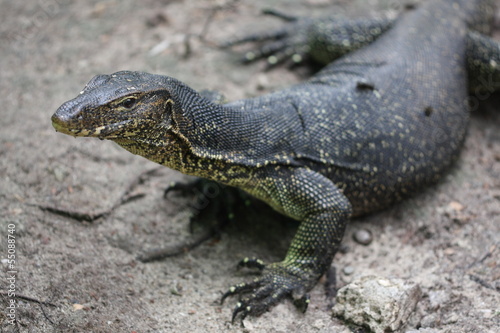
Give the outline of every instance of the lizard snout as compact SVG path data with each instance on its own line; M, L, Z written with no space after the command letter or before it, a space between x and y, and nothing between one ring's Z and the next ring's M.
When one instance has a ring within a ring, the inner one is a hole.
M68 101L59 107L56 112L52 115L51 119L53 127L59 132L66 134L72 135L76 135L72 130L72 125L75 119L79 117L78 114L80 113L78 109L73 101Z

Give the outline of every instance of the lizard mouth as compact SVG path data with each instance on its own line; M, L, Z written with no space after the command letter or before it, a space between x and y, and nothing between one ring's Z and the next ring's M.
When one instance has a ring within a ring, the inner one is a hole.
M63 125L59 123L59 119L53 116L52 119L52 125L55 129L56 131L64 134L73 135L72 131Z
M118 123L100 126L92 128L86 128L77 124L73 124L58 117L55 113L52 117L52 124L56 131L58 132L76 137L97 137L103 139L111 139L119 137L125 137L127 133L122 133L118 136L118 132L122 131L131 120L126 120Z

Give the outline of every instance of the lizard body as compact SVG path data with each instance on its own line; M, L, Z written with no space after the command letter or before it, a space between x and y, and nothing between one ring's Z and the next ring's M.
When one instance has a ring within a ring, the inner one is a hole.
M347 26L344 31L349 37L336 40L329 21L319 21L308 28L310 52L324 54L343 46L352 52L332 62L308 81L274 93L224 104L214 103L178 80L165 76L125 71L93 78L78 97L62 105L51 118L56 130L73 136L91 136L112 140L131 152L187 174L203 177L240 188L264 201L278 211L301 222L284 261L267 265L255 260L244 261L243 265L262 268L262 276L254 281L233 286L223 297L243 292L249 294L238 303L233 315L260 314L286 296L292 296L300 306L308 306L308 292L326 270L339 246L349 218L378 210L437 180L457 157L465 135L469 116L468 93L472 84L482 87L485 78L500 77L496 62L500 63L498 45L480 33L487 33L492 0L443 0L429 2L396 21L378 20L380 24L370 23L368 29ZM351 40L361 41L353 47Z

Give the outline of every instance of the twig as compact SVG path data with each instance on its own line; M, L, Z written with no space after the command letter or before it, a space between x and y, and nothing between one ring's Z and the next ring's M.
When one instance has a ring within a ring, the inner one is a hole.
M85 212L56 207L50 205L30 204L38 207L43 210L62 216L71 218L80 221L94 222L95 220L109 216L112 212L122 205L145 196L145 193L132 193L136 186L144 182L163 167L158 167L142 173L131 182L126 188L120 199L109 208L96 212Z
M179 244L172 246L164 248L149 251L143 254L138 256L137 259L142 262L147 262L158 261L170 257L176 256L187 252L195 248L216 235L218 232L213 228L209 229L211 230L207 230L196 237Z
M218 12L226 9L230 7L241 0L231 0L223 4L214 6L208 10L209 12L201 31L197 34L193 34L189 33L185 35L184 42L184 48L185 46L184 52L182 55L183 59L187 59L191 56L192 52L191 43L190 44L191 38L195 37L199 39L200 41L210 45L217 45L206 40L206 36L208 33L210 27L214 20L214 18Z
M83 221L92 222L102 217L108 216L111 212L110 210L106 210L96 213L92 213L75 211L56 207L47 205L42 205L36 204L34 205L38 207L43 210L62 216L71 218L78 221Z
M241 0L231 0L223 4L214 6L215 7L211 8L210 12L206 20L201 32L198 34L198 38L202 41L205 41L205 36L206 36L215 16L218 12L230 8L238 2Z
M49 302L39 300L31 297L18 294L17 294L13 296L14 298L23 300L29 302L36 303L42 305L54 307L56 307L58 306L54 304ZM0 291L0 295L5 296L9 297L8 292L2 291Z
M39 304L39 308L40 306L41 311L45 318L50 324L55 325L55 324L49 317L46 313L44 308L42 304Z
M491 257L497 248L498 244L494 244L494 245L490 247L490 248L483 256L478 262L479 263L483 263L487 258Z
M476 260L470 264L467 268L467 270L479 263L483 263L487 258L491 257L498 247L498 244L493 244L480 259Z
M495 287L494 287L490 284L477 276L470 274L469 273L469 278L473 281L486 288L489 289L497 291Z

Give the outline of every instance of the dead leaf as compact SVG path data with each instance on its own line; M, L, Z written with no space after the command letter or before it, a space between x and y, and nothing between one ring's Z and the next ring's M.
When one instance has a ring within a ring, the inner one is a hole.
M464 210L465 208L462 204L456 201L451 201L448 206L455 211L459 212Z

